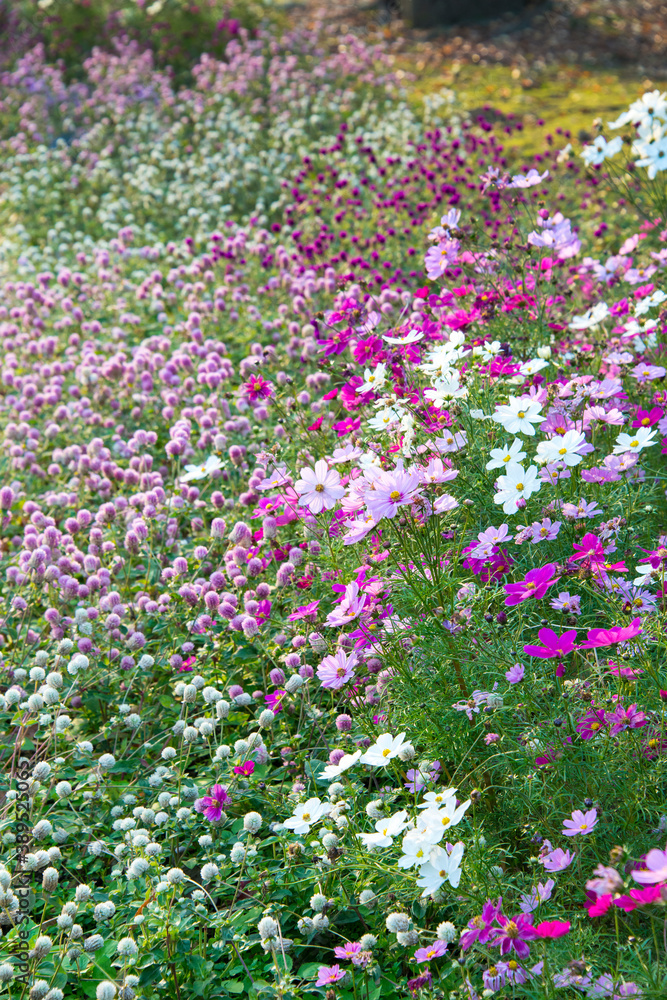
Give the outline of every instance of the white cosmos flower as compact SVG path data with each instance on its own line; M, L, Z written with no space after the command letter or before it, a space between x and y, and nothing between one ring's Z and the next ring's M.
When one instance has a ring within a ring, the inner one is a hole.
M617 136L608 141L602 136L597 136L593 143L586 145L581 152L581 157L587 165L596 166L600 165L605 159L614 157L622 148L623 144L621 136ZM610 127L617 127L615 126L610 123Z
M416 330L411 330L407 335L400 337L383 336L383 340L389 344L400 345L406 345L420 341L424 335L420 332Z
M456 793L457 789L452 787L441 790L427 792L424 796L423 800L418 806L419 809L438 809L447 800Z
M385 733L378 737L375 743L369 747L360 759L361 763L368 764L374 766L386 766L390 760L397 756L402 745L405 739L405 731L392 738L390 733Z
M605 302L598 303L582 315L573 317L573 319L569 325L569 328L575 330L585 330L596 327L606 319L610 314L608 306Z
M565 434L556 436L548 441L540 442L537 447L538 460L543 463L562 461L569 467L578 465L582 460L579 450L586 444L586 439L584 434L575 430L568 430Z
M393 838L405 830L408 813L404 809L389 817L378 820L375 825L375 833L360 833L356 835L367 848L382 847L390 846L393 842Z
M313 470L307 467L301 470L300 474L301 478L294 485L300 499L300 503L308 507L312 513L317 514L330 509L335 506L336 501L343 497L345 493L344 487L340 486L340 474L335 470L330 470L325 460L321 459L315 462Z
M284 827L293 830L295 834L300 835L307 834L312 826L328 815L332 807L330 803L322 803L317 796L309 799L304 803L297 805L293 816L284 821Z
M641 452L644 448L652 446L655 442L655 430L647 427L639 427L632 432L632 434L624 433L619 434L617 438L617 443L613 449L614 454L637 453Z
M382 431L399 422L402 415L399 411L392 407L386 407L378 412L376 415L368 420L368 426L377 431Z
M512 444L509 448L505 445L501 448L492 449L490 452L490 460L486 465L486 470L501 469L506 469L508 466L520 464L527 454L522 451L522 442L519 438L515 438Z
M386 366L382 363L378 363L374 371L366 368L364 374L364 383L356 388L356 393L365 393L371 391L376 391L383 387L386 377Z
M454 889L459 885L462 872L461 867L461 862L465 848L462 842L458 842L453 848L450 855L443 847L434 847L431 851L428 862L421 869L417 881L417 885L423 888L422 898L433 895L447 880Z
M427 837L415 830L410 830L405 835L402 842L403 855L399 859L397 863L399 868L404 869L408 869L414 867L420 867L427 863L429 859L429 855L433 845L432 841Z
M548 360L536 358L522 363L520 367L520 373L524 376L532 376L549 365Z
M184 483L205 478L215 471L222 469L223 465L221 459L217 456L209 456L204 464L196 465L186 465L184 474L180 477L180 481Z
M424 395L435 408L441 408L446 400L457 398L465 398L468 394L468 390L460 385L458 373L454 372L451 378L439 378L434 381L434 387L425 390Z
M530 465L526 471L520 464L507 468L505 475L499 477L497 484L499 492L494 495L494 503L503 505L503 512L509 515L516 513L518 509L518 500L527 499L534 493L540 490L542 483L538 476L537 466Z
M424 833L430 833L433 837L433 843L438 843L447 829L460 823L471 804L471 800L468 800L457 807L455 796L451 796L442 803L440 807L436 809L430 808L426 809L418 816L417 830Z
M350 754L344 754L337 764L330 764L325 767L320 775L328 780L337 777L355 764L360 759L362 752L360 749Z
M533 423L541 422L542 418L541 414L542 404L531 399L509 396L507 404L498 405L493 416L494 421L501 424L506 432L513 434L523 433L529 436L534 436L535 430Z

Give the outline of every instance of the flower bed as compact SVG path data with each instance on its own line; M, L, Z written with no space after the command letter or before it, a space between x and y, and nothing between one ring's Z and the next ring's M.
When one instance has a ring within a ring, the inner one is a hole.
M89 83L68 84L34 52L5 81L3 113L22 125L6 134L2 400L2 829L0 990L13 997L300 997L659 996L664 994L665 814L665 493L664 240L659 165L663 105L650 98L631 109L649 169L604 175L603 142L584 154L592 169L554 141L523 169L510 165L502 143L518 124L446 119L447 102L417 115L374 70L378 54L349 38L333 53L312 37L302 65L268 36L231 44L228 63L203 60L192 91L178 91L133 47L90 60ZM606 206L611 184L620 184L613 214Z

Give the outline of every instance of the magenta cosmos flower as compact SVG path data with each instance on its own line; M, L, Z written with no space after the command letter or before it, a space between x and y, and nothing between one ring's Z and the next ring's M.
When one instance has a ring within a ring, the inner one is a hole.
M513 584L505 584L504 589L508 596L505 601L505 606L514 606L530 598L540 599L546 594L548 589L559 579L554 574L556 568L555 564L546 564L545 566L528 571L523 581Z
M495 905L491 900L487 900L482 907L482 913L468 922L468 929L461 934L460 941L461 950L464 951L477 941L484 945L489 939L493 930L492 926L494 919L501 913L502 897L500 897Z
M616 626L608 629L596 628L588 630L587 635L587 640L579 648L584 649L604 647L636 637L642 630L641 620L638 616L632 623L626 626Z
M538 637L543 645L524 645L523 650L527 655L546 659L551 658L562 658L575 650L574 641L577 635L577 630L570 630L563 633L559 636L551 628L543 628L538 631Z
M584 813L580 810L574 810L570 819L564 820L562 834L570 837L580 835L586 835L594 829L598 822L597 810L593 808Z
M317 514L334 507L336 502L345 494L345 489L340 484L340 474L335 470L329 470L326 460L321 459L315 463L314 469L307 468L301 469L301 477L295 484L295 491L299 494L300 502L309 508L312 513Z
M209 822L216 822L220 821L225 805L232 801L225 786L217 784L211 787L208 796L205 796L195 802L195 810L203 815Z
M500 926L493 929L491 946L500 946L500 953L504 955L514 950L520 958L526 958L530 952L528 941L533 939L537 936L535 928L532 923L532 917L528 914L519 914L510 918L501 913L496 916L496 921Z
M348 655L342 650L338 650L335 654L329 655L322 660L317 669L317 675L320 680L322 687L336 690L342 687L355 676L354 668L357 663L357 655L353 652Z

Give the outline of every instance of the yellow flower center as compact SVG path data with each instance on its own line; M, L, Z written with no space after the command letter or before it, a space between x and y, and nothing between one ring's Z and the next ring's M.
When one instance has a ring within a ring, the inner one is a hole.
M390 494L390 499L395 502L396 501L400 499L400 491L396 490L393 490Z
M443 826L447 826L450 822L450 817L445 815L442 819L442 824Z
M507 936L514 939L514 938L518 937L519 933L518 927L514 921L510 920L505 927L505 932Z
M306 822L310 822L311 817L310 813L305 812L303 813L302 814L302 820Z
M517 415L518 415L519 418L523 419L525 416L525 412L523 411L519 411Z
M320 483L318 483L315 487L315 491L318 492L323 492L324 490L324 485Z
M630 441L630 446L633 447L637 447L639 443L637 439Z
M384 758L388 757L390 753L390 749L388 748L387 748L382 751L382 755Z
M516 486L517 491L523 491L524 487L524 484L522 483L517 483Z

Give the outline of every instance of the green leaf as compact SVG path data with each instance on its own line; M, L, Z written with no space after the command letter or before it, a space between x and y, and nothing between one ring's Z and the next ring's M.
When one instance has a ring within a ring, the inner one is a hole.
M321 760L314 759L306 762L305 767L306 774L313 780L324 784L330 780L320 776L325 767L327 766L325 762Z
M245 988L243 982L238 980L225 980L219 984L221 988L232 994L238 994L243 993Z

